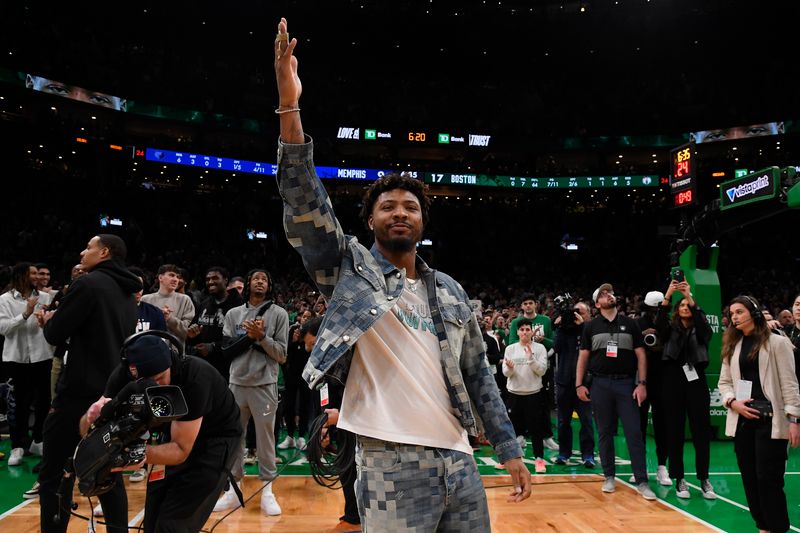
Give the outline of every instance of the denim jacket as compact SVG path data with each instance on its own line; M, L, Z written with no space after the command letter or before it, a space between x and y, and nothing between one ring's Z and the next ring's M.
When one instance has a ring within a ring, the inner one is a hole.
M305 145L278 144L278 185L284 204L284 224L288 241L301 255L305 268L329 304L303 375L311 388L325 376L345 384L356 340L392 308L404 287L406 270L397 268L374 247L369 251L352 236L345 235L334 213L330 199L317 175L313 163L313 144L309 138ZM477 422L473 410L475 406L500 461L522 456L521 450L487 362L480 327L468 303L468 298L462 287L450 277L429 267L418 257L416 261L417 272L428 288L429 307L439 342L444 377L452 405L466 431L472 435L477 434Z

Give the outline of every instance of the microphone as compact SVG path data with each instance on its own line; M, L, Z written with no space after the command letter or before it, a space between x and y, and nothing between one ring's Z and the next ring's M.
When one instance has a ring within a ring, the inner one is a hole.
M748 318L739 322L734 323L734 327L737 329L741 329L742 328L740 327L749 322L752 322L753 320L752 316L749 316Z

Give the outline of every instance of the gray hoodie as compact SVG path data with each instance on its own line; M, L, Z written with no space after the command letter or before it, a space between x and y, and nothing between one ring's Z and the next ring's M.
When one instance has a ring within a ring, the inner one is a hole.
M285 363L287 354L289 321L287 312L282 308L276 305L272 305L264 313L262 318L266 328L266 337L256 343L263 349L266 354L252 348L232 360L230 368L230 383L241 386L257 386L276 383L278 378L279 363ZM222 336L235 340L244 335L243 321L255 319L260 306L254 306L247 303L228 310L225 316Z

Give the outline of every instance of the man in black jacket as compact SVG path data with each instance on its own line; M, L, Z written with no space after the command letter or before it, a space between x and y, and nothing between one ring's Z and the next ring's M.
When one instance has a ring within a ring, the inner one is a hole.
M577 411L581 426L579 437L582 464L587 468L594 468L596 464L594 458L594 432L591 407L589 403L579 401L574 387L577 363L580 345L580 337L583 331L584 323L591 319L589 308L584 302L577 302L573 308L574 323L566 324L561 322L562 317L558 317L555 323L557 327L554 344L554 350L557 356L556 387L556 398L558 419L559 453L554 462L560 465L566 465L572 453L573 436L572 423L572 411Z
M39 478L40 486L40 527L42 532L65 532L69 521L72 487L64 494L58 495L59 487L67 458L72 456L80 439L79 420L93 402L103 393L107 380L120 361L120 349L125 339L134 332L137 321L137 312L134 293L142 289L140 280L125 268L126 246L123 240L116 235L102 234L91 238L85 250L81 252L81 266L87 274L75 280L56 311L41 312L37 317L48 342L53 345L63 344L69 338L69 347L56 388L56 397L44 426L44 450L43 463ZM127 532L127 500L123 484L120 478L112 491L100 496L107 523L113 525L108 532Z

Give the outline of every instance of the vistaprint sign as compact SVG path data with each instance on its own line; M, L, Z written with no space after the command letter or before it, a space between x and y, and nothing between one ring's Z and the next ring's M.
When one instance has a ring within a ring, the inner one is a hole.
M777 187L780 177L780 171L778 167L769 167L769 168L748 174L724 183L720 185L721 193L721 209L727 209L757 201L773 198L777 193Z

